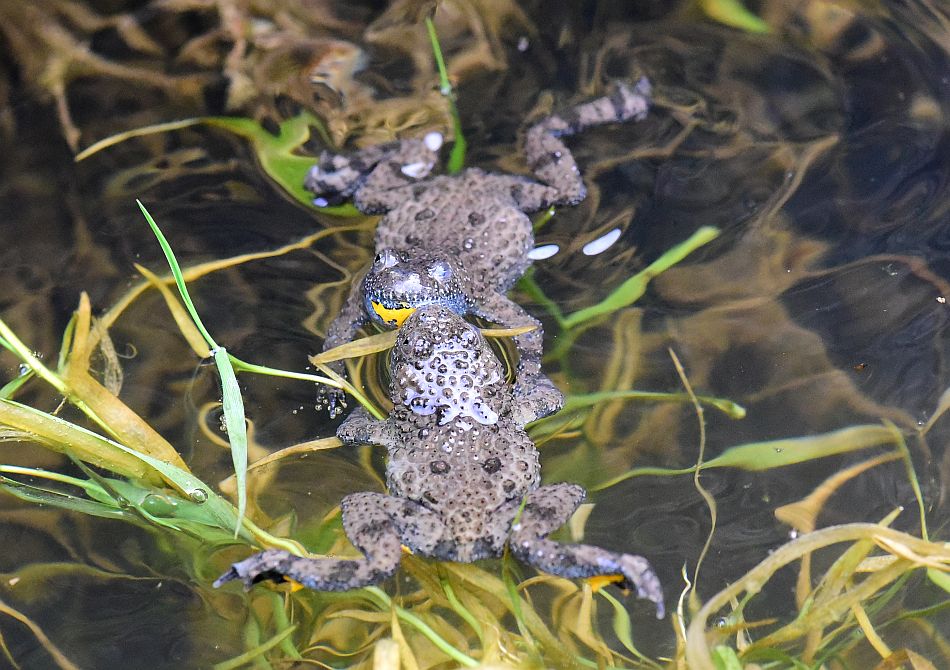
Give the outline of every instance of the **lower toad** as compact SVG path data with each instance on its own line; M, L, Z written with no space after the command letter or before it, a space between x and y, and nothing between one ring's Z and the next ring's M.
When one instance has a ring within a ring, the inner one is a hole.
M438 304L416 309L400 329L391 357L391 397L395 407L387 420L374 420L362 407L353 411L337 432L344 444L376 444L388 449L387 493L365 492L348 495L341 503L343 525L348 538L366 557L358 560L300 558L281 550L267 550L235 564L215 582L216 586L238 578L248 587L260 580L289 578L315 590L340 591L376 584L396 573L403 545L421 556L450 561L468 562L501 556L506 544L517 559L548 573L569 578L617 575L641 597L653 601L661 618L664 612L662 588L648 561L640 556L615 552L588 545L562 544L547 537L565 523L586 496L580 485L563 483L541 486L538 452L524 429L525 422L541 418L530 409L537 406L531 390L515 390L506 380L504 368L480 332L451 310Z

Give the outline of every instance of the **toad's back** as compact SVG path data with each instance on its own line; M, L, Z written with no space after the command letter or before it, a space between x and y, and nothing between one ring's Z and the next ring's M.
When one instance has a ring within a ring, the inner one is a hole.
M376 249L418 247L442 253L457 254L465 265L479 292L506 290L524 273L530 263L527 255L533 244L531 221L519 208L510 191L510 184L502 184L498 176L473 167L459 175L434 177L412 188L411 196L387 213L379 223L376 236Z

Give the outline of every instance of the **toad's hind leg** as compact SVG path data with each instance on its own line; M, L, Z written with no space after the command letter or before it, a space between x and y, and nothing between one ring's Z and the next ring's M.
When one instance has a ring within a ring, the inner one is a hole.
M432 512L414 502L377 493L358 493L345 497L341 504L344 528L349 539L365 555L364 559L349 560L301 558L282 550L267 550L235 564L213 584L217 586L235 579L242 579L247 589L257 581L291 579L311 589L325 591L343 591L376 584L393 575L398 567L401 557L401 544L423 551L430 549L441 539L443 527L441 520Z
M655 602L658 618L664 616L664 603L661 585L647 560L640 556L618 553L588 545L566 545L547 539L547 535L565 523L586 495L584 488L574 484L561 483L541 487L529 493L519 521L512 528L509 545L516 558L545 572L568 578L581 578L599 575L622 575L627 585L634 587L638 596Z
M532 210L559 204L576 204L586 196L586 190L572 154L560 138L578 133L589 127L606 123L630 120L642 120L646 116L650 103L651 85L645 77L632 87L619 81L611 94L574 107L562 113L550 116L529 129L525 141L525 153L528 164L538 179L554 189L556 194L550 201L524 202L525 206Z

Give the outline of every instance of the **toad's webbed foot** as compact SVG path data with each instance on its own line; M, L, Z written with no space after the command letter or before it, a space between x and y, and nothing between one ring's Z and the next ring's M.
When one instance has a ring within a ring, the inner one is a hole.
M443 141L441 134L433 132L420 139L410 139L369 147L349 155L323 153L306 177L304 186L316 196L314 204L321 206L338 204L352 198L357 208L364 213L380 213L390 210L407 198L404 192L392 193L402 187L413 184L426 177L433 169L437 160L437 152Z
M313 202L318 206L336 205L350 199L380 160L397 148L397 142L368 147L352 154L335 154L324 151L308 173L303 186L317 196Z
M642 77L634 87L619 81L611 94L576 106L562 113L553 115L532 126L527 132L524 148L528 164L538 179L553 189L552 197L538 197L524 204L534 209L561 204L576 204L585 198L586 189L572 154L560 138L578 133L591 126L630 120L641 120L646 117L650 105L651 87L648 79Z
M393 435L391 424L385 420L378 420L371 416L364 407L356 407L337 430L337 436L345 445L356 444L369 444L391 448L398 445Z
M512 409L512 416L516 423L522 426L557 412L564 406L564 395L551 380L545 376L539 374L531 377L519 378L514 390Z
M562 483L541 487L529 493L518 523L513 526L509 541L512 552L518 559L545 572L568 578L584 578L599 575L622 575L626 585L635 589L638 596L655 602L658 619L665 614L662 587L648 561L640 556L617 553L589 545L566 545L545 538L549 534L565 523L586 495L584 489L578 485Z
M347 560L302 558L281 550L268 550L254 555L235 564L213 583L218 587L231 580L240 579L247 590L257 582L271 580L278 582L291 579L311 589L327 591L342 591L379 583L395 572L400 556L397 549L395 556L384 556L382 551L376 551L376 560Z
M315 408L318 412L325 409L328 413L331 420L340 415L347 409L348 405L346 392L339 388L333 387L326 385L321 385L316 397Z
M366 492L349 495L341 503L343 525L348 538L365 555L365 559L324 559L302 558L281 550L267 550L235 564L213 583L216 588L231 580L240 579L248 589L258 581L291 579L311 589L325 591L343 591L380 583L395 573L401 560L401 544L423 551L430 551L443 535L443 524L435 514L414 502L377 493Z

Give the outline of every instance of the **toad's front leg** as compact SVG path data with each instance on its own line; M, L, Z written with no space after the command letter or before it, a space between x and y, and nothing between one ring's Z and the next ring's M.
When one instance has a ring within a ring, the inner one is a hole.
M233 579L240 579L248 589L258 581L291 579L311 589L323 591L343 591L377 584L393 575L397 569L401 558L401 543L420 551L432 550L442 537L444 528L442 521L434 513L411 501L382 494L365 492L347 496L341 503L343 524L348 538L364 555L365 559L316 559L299 557L282 550L268 550L236 563L213 583L216 588Z
M655 603L658 618L662 618L665 610L661 584L647 560L640 556L613 552L589 545L566 545L547 539L548 535L565 523L587 494L582 487L574 484L561 483L541 487L529 493L519 520L512 528L508 545L516 558L545 572L568 578L584 578L599 575L622 575L626 584L636 589L637 595Z

